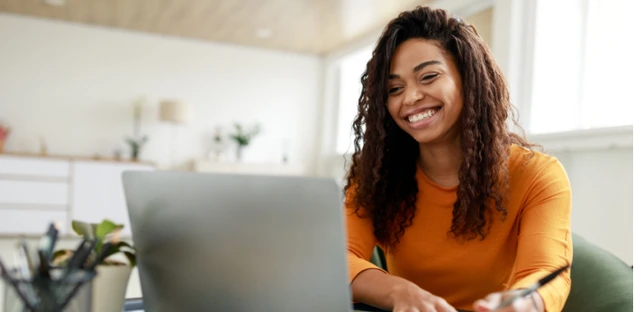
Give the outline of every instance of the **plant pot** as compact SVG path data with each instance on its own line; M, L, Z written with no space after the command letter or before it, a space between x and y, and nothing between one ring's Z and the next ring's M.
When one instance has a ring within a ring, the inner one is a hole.
M240 145L240 143L237 147L236 154L236 158L238 162L241 162L243 160L243 156L244 150L246 146L247 145Z
M4 146L5 140L0 140L0 153L3 153L4 149Z
M92 312L119 312L123 311L127 287L131 273L132 267L126 265L124 266L113 266L101 265L97 267L97 275L92 283Z

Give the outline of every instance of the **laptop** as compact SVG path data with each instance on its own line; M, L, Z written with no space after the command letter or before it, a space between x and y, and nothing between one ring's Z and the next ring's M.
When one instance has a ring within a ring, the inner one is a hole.
M145 311L350 311L351 305L347 266L341 190L333 180L318 178L234 175L179 172L141 172L124 172L123 182L134 244L137 249L137 259Z

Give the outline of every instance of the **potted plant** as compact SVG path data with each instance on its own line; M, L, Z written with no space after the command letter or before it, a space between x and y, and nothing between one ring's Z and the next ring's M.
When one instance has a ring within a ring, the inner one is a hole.
M140 153L142 148L144 145L148 140L148 136L143 136L141 137L130 137L126 138L126 142L129 146L130 150L130 159L133 161L138 161L140 157Z
M234 124L235 130L230 136L237 144L237 152L236 156L239 162L242 158L242 153L244 148L249 145L252 139L260 132L260 128L257 124L247 131L241 124Z
M108 250L102 260L96 267L97 273L96 277L92 282L92 312L122 312L125 301L125 296L129 279L132 269L136 264L136 255L135 248L129 244L123 241L118 241L118 234L123 226L106 219L99 223L88 223L75 220L72 223L72 227L75 233L88 240L92 241L96 241L93 251L87 262L91 262L101 253L105 243L110 242L112 246ZM53 256L53 263L57 265L62 264L72 256L72 251L67 249L56 251Z
M141 98L134 102L133 109L133 132L132 136L127 137L125 141L129 145L130 151L130 159L133 161L139 161L141 151L143 147L149 139L147 135L141 135L141 126L143 107L146 100L145 98Z
M4 144L7 138L11 131L9 127L5 125L1 124L0 125L0 153L2 153L4 149Z

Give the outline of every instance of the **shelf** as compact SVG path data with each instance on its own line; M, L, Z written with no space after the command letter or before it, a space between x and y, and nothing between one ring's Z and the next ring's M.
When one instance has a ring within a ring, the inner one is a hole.
M307 173L305 167L295 164L267 163L248 163L226 162L214 162L202 160L192 162L192 170L196 172L221 173L228 174L268 175L276 175L293 176L306 175Z

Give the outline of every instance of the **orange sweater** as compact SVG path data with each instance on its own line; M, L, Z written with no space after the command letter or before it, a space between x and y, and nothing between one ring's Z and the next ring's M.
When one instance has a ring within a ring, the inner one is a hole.
M493 292L525 287L558 268L572 261L572 245L570 227L571 193L568 177L557 159L537 152L529 159L530 151L513 145L509 159L510 192L507 217L505 221L496 216L489 235L483 240L478 239L460 242L447 235L451 225L453 204L456 200L456 189L439 186L428 178L419 167L416 175L419 191L416 204L417 209L412 225L407 228L395 252L385 254L389 273L406 279L437 296L441 297L457 308L471 310L473 302ZM359 218L349 204L346 209L348 236L349 282L365 269L379 269L368 261L377 242L373 234L373 226L370 218ZM569 270L537 291L544 300L546 311L561 311L570 291L570 277Z

